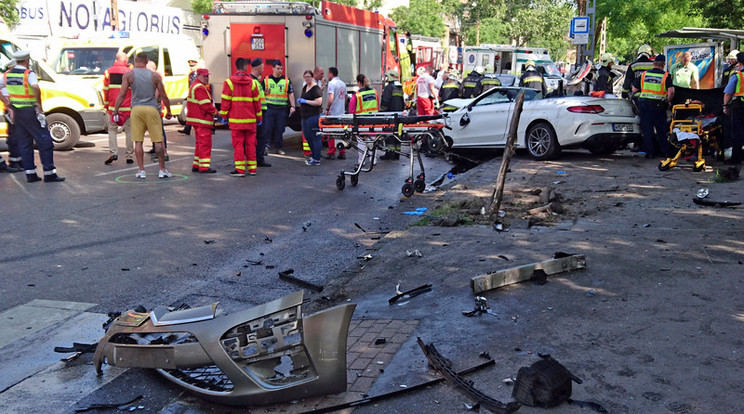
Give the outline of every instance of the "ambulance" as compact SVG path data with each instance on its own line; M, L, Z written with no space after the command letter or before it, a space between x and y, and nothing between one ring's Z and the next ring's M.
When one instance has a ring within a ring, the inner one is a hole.
M104 131L106 124L106 113L103 107L103 100L101 94L93 87L84 83L63 79L41 60L37 59L32 54L31 69L38 75L41 92L42 106L46 116L49 130L54 143L54 150L70 150L79 141L81 134L89 134ZM12 54L19 48L15 39L8 34L0 33L0 67L5 68L12 58ZM3 115L0 119L0 138L7 138L8 125ZM4 114L5 109L0 101L0 109Z
M543 74L548 92L558 88L559 81L563 78L561 73L555 65L546 49L542 48L523 47L495 44L483 44L479 46L467 46L464 50L463 76L467 75L475 68L479 66L484 68L486 73L505 74L511 74L521 76L525 63L531 60L535 62L537 69Z
M188 59L199 60L199 52L192 38L186 36L166 35L151 35L145 36L131 35L127 32L114 32L105 38L98 38L66 40L57 43L54 47L57 51L51 59L53 68L62 78L80 80L86 82L98 90L102 90L104 72L113 65L117 52L123 52L129 56L129 63L133 65L135 55L141 52L147 53L149 60L155 62L158 72L162 76L165 89L170 101L173 115L181 118L182 107L188 94L190 68L188 64Z
M296 91L294 96L299 97L304 71L320 66L327 72L329 67L338 67L339 78L346 83L349 90L354 88L356 76L361 73L365 74L374 88L381 92L385 72L394 68L400 73L399 36L394 22L381 14L325 1L321 1L319 9L305 2L270 2L240 1L228 2L214 1L212 12L203 16L205 23L203 32L206 36L203 42L205 68L209 69L215 103L219 106L223 82L236 71L235 63L238 58L254 59L259 57L266 61L280 60ZM263 76L269 76L272 72L272 67L266 63Z

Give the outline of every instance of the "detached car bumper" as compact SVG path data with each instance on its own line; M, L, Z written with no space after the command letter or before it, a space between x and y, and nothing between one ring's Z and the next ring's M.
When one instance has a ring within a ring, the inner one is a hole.
M81 116L83 123L85 133L88 134L104 131L106 128L106 122L107 112L104 110L83 110L79 112Z

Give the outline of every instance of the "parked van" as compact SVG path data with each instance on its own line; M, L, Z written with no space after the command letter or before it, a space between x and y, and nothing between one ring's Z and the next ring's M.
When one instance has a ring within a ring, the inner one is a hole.
M177 117L181 112L182 105L188 95L189 59L199 60L199 53L194 42L189 36L151 35L145 37L131 37L125 32L115 32L112 37L81 40L69 40L61 42L56 47L60 50L52 55L52 67L58 74L71 79L75 78L86 81L98 90L102 90L104 71L113 65L117 52L125 52L129 57L129 63L133 64L135 55L141 52L147 53L149 60L156 63L158 72L163 76L164 86L171 103L172 113Z
M79 141L81 134L87 134L99 132L105 129L106 112L103 106L102 96L93 86L83 83L64 79L57 74L46 64L32 55L30 68L37 74L41 91L42 107L45 112L50 133L54 143L55 150L69 150ZM19 48L15 39L8 34L0 34L0 68L5 68L12 58L12 54ZM0 138L7 138L7 125L4 117L0 117ZM0 109L4 115L5 109L0 101Z

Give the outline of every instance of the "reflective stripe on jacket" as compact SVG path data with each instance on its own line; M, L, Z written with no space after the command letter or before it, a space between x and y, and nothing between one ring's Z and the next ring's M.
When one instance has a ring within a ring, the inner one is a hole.
M741 72L735 72L734 75L737 79L737 83L733 96L741 98L744 97L744 74Z
M230 129L243 130L252 130L256 129L256 122L262 120L261 101L260 87L259 82L249 75L244 72L239 72L224 81L220 113L223 117L227 117L230 125Z
M106 70L104 74L103 85L103 93L104 107L108 110L109 114L113 113L116 100L120 92L124 73L130 70L128 66L125 62L115 62L113 66ZM131 111L131 90L127 89L124 101L119 109L119 113L125 113L128 117L128 112Z
M268 76L264 80L265 97L267 105L281 106L285 106L289 105L288 91L289 83L286 78L282 78L278 83Z
M377 94L374 89L368 89L357 92L356 97L357 101L356 104L356 113L359 114L365 113L378 112L378 107Z
M641 92L638 98L660 100L666 99L667 93L666 81L668 76L668 72L662 73L647 72L642 73L640 82Z
M212 128L214 123L213 114L217 112L213 104L211 95L207 87L199 81L195 81L191 86L187 100L187 114L186 123L189 125Z
M31 71L27 69L14 68L5 73L5 82L6 88L9 94L8 98L11 104L16 108L33 107L37 101L28 83L28 76Z

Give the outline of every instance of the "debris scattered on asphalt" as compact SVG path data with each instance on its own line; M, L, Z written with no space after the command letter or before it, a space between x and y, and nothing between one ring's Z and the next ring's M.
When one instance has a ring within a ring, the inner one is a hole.
M733 202L725 200L726 201L717 201L698 198L693 198L693 202L698 205L704 206L717 207L715 208L735 207L743 204L741 202Z
M139 405L139 406L135 404L144 397L140 395L130 401L121 403L100 403L92 404L88 406L83 408L75 409L75 412L85 412L93 410L115 408L113 409L132 411L138 409L144 409L144 406Z
M586 291L585 294L588 297L592 297L596 295L597 293L594 289L590 289Z
M502 380L502 383L510 385L514 383L516 379L511 377L510 377Z
M488 304L487 299L481 296L477 296L474 298L475 302L475 308L471 311L462 311L462 314L469 317L478 316L484 313L490 314L496 316L492 311Z
M651 227L651 224L644 224L643 226L644 228L648 228Z
M381 345L386 344L386 338L377 338L374 344L377 345Z
M307 288L316 292L322 292L323 286L312 283L296 277L291 275L294 273L294 269L288 269L284 271L278 273L281 280L287 281L298 285Z
M242 272L239 271L235 273L236 278L237 277L241 277L242 276Z
M265 236L264 242L265 241L267 243L271 243L273 242L273 238L272 240L269 236Z
M472 411L479 411L480 408L480 404L478 403L472 405L465 403L463 403L466 409Z
M265 268L268 269L273 269L276 267L273 265L266 265Z
M418 296L424 293L430 292L432 289L432 284L426 284L405 292L401 292L397 294L393 297L389 299L389 305L393 305L399 300L403 298L408 299ZM398 291L396 286L396 291Z
M480 359L481 358L483 358L488 360L492 359L489 353L485 351L484 351L479 354Z
M368 232L357 223L354 223L355 226L363 232L367 233L365 232Z
M421 257L424 255L417 249L416 249L412 251L406 250L407 257L413 257L413 256L417 257Z
M431 366L436 370L442 373L444 377L470 398L474 399L485 408L496 414L507 414L516 411L521 405L517 402L510 402L505 404L485 394L474 387L472 382L465 379L451 368L452 362L440 354L435 347L433 343L426 345L419 336L417 340L420 347L426 356Z
M312 224L312 223L308 221L303 223L302 228L303 232L306 232L307 230Z
M416 208L415 210L402 212L402 214L409 215L422 215L429 209L425 208Z
M498 255L497 257L507 261L511 260L510 259L504 255Z
M215 243L215 240L204 240L204 243L207 244L211 244Z
M528 367L523 367L519 369L511 396L524 405L548 408L558 405L570 398L572 391L572 381L581 384L582 380L569 372L567 368L554 359L549 355L537 354L542 358Z
M130 271L130 269L128 268L121 268L122 271Z
M247 259L246 258L246 262L247 262L252 265L261 265L263 264L262 261L255 261Z
M586 267L586 259L584 255L576 255L557 252L552 259L489 273L471 278L471 286L473 293L477 294L489 290L524 281L534 279L537 270L543 270L546 275L550 275L573 270L582 269Z
M374 257L370 254L366 254L368 255L361 256L357 256L357 259L363 259L364 261L368 261L372 259Z
M493 225L494 230L498 231L500 232L504 230L503 225L501 222L494 222Z
M556 174L560 175L564 175L567 173L564 171L557 171Z
M697 191L697 197L700 199L702 199L708 196L709 194L709 189L707 188L702 188Z

